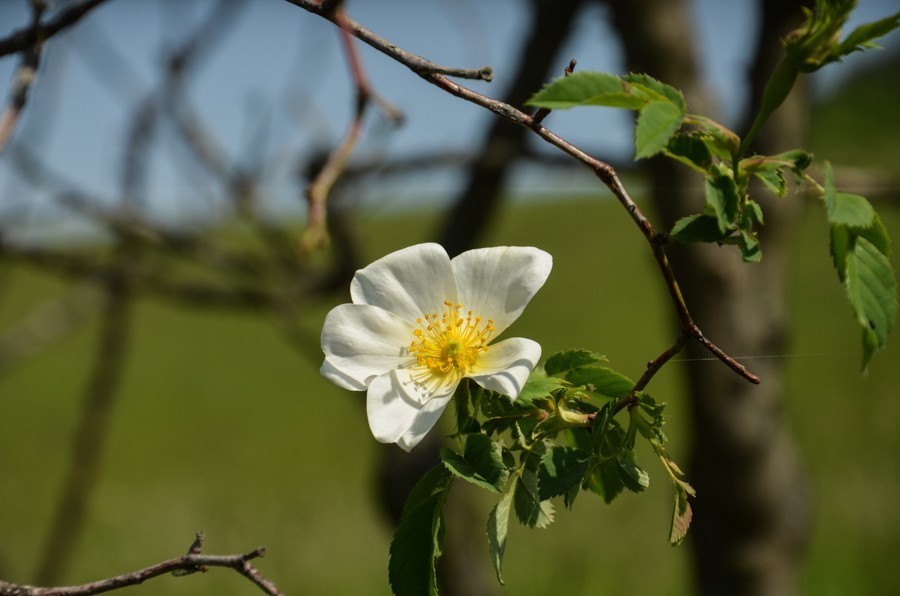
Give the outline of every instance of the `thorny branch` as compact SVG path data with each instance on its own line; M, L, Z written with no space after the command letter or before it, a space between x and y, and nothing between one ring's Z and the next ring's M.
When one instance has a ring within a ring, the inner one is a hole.
M201 551L204 538L203 532L199 532L187 553L183 556L170 559L145 568L106 579L76 586L58 587L43 587L14 584L0 580L0 596L86 596L115 590L140 584L150 579L167 574L181 576L207 571L209 567L219 567L232 569L260 588L262 592L271 596L279 596L283 594L275 583L265 578L250 562L265 555L265 548L261 547L244 554L228 555L203 555Z
M663 247L668 241L666 236L657 233L650 222L626 190L612 166L590 155L544 126L540 122L546 114L538 113L532 116L511 105L483 95L449 79L447 75L489 80L491 70L487 69L487 77L477 75L478 71L462 71L469 77L453 73L382 38L344 15L339 21L316 0L287 0L288 2L324 18L352 32L357 38L402 64L430 83L459 98L487 109L507 120L531 130L541 138L589 168L613 194L626 210L649 244L681 324L681 336L692 337L735 372L752 383L759 383L760 379L706 338L691 316ZM662 365L682 349L686 342L680 339L650 364L641 379L642 385L631 390L630 400L648 383Z

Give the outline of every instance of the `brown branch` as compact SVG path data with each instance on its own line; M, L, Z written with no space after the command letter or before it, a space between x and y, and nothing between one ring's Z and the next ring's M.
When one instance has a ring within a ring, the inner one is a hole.
M354 114L344 137L338 146L328 157L325 163L305 190L305 194L308 204L308 224L299 244L301 252L307 253L328 243L326 203L331 190L344 170L361 134L363 118L370 102L375 102L395 124L399 124L402 120L402 113L375 93L369 84L350 30L350 21L345 15L341 6L331 6L327 5L318 7L338 26L342 42L356 89L356 104Z
M7 596L85 596L102 593L140 584L150 579L168 574L182 576L207 571L209 567L219 567L231 569L243 576L270 596L279 596L283 594L272 581L265 578L249 561L265 556L266 549L261 547L245 554L227 555L202 555L201 549L204 536L200 531L186 555L170 559L139 570L102 580L76 586L56 587L43 587L15 584L0 580L0 595Z
M511 122L531 130L545 141L571 156L590 169L611 191L626 210L649 244L662 275L674 307L681 322L681 332L697 339L704 347L738 374L752 383L759 383L759 378L748 371L704 336L691 317L663 248L666 238L657 234L652 225L625 189L612 166L592 156L540 124L530 115L507 103L493 99L448 79L443 73L446 69L402 49L344 16L345 22L337 24L348 29L359 39L404 65L430 83L459 98L482 107ZM294 5L334 22L334 14L325 13L319 4L310 0L286 0ZM652 368L647 370L652 378L658 368Z
M79 4L71 5L61 11L53 18L37 27L25 27L0 40L0 57L25 50L39 41L45 40L76 23L91 10L106 0L87 0Z

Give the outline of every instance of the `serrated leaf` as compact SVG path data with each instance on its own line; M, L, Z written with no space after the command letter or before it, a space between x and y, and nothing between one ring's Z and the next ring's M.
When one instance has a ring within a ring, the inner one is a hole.
M649 487L649 474L637 465L634 460L634 452L631 450L625 450L616 460L620 477L625 487L634 492L641 492Z
M459 385L454 395L453 400L457 421L457 432L461 434L475 433L480 430L480 426L475 416L475 408L473 390L478 391L482 389L469 379L465 379Z
M571 371L566 378L573 386L589 386L591 391L612 398L620 398L626 396L634 386L634 382L627 377L611 369L604 367L588 366Z
M549 357L544 365L544 369L547 375L556 376L573 369L601 362L607 362L606 357L591 351L580 349L575 349L558 353Z
M740 199L737 187L733 179L723 172L707 177L705 186L706 190L706 202L708 210L716 217L720 232L724 235L733 230L738 220Z
M680 484L676 483L674 492L675 502L669 540L671 545L675 546L680 544L686 535L692 520L692 510L688 498L688 493Z
M750 221L756 224L763 225L764 223L764 218L761 206L755 201L751 199L746 199L744 206L744 211L750 219Z
M605 503L609 504L621 493L624 488L624 484L621 479L619 474L617 465L615 461L610 460L596 466L592 472L588 475L585 481L585 486L590 490L603 498Z
M762 252L760 248L759 242L755 235L746 233L742 230L739 236L738 246L741 252L741 257L744 262L759 262L762 258Z
M688 111L683 93L677 89L645 74L630 73L621 77L625 81L641 87L656 95L657 99L665 99L677 107L683 115Z
M566 109L578 106L594 105L638 110L651 99L644 89L631 85L618 76L607 73L588 71L579 71L558 79L546 85L528 100L527 105L552 109Z
M529 404L536 399L549 397L551 393L560 389L564 388L568 385L564 380L557 377L549 377L540 371L536 369L530 375L516 400L520 405Z
M493 443L488 435L474 434L467 437L463 454L461 455L447 448L443 448L440 453L442 460L447 468L456 476L471 483L491 491L500 492L508 476L508 471L502 460L502 445L499 441Z
M858 236L850 240L846 256L846 275L844 283L851 306L863 331L863 368L865 368L876 350L884 347L886 340L895 320L897 305L897 289L893 270L888 260L876 246L863 237Z
M642 108L638 117L635 132L635 159L650 157L662 151L683 122L684 114L678 107L669 101L652 101Z
M561 446L554 446L547 451L542 458L538 476L539 482L539 499L544 500L565 494L575 487L580 486L588 469L588 456L583 451L569 447Z
M774 169L766 169L753 172L754 175L771 191L779 197L784 197L787 192L787 183L783 173L779 167Z
M666 154L704 174L708 172L713 162L713 158L708 146L702 139L700 133L694 132L688 133L679 133L674 135L669 141L665 149Z
M437 596L435 563L441 552L443 537L443 526L442 509L452 483L452 475L443 465L438 465L425 474L412 490L405 505L390 547L389 580L395 596Z
M705 242L706 243L719 242L725 235L720 231L718 218L714 216L705 214L695 214L679 219L675 224L670 232L670 236L683 243Z
M740 143L740 138L732 131L726 127L715 121L705 117L692 114L690 117L690 122L704 133L700 138L709 149L712 154L724 160L730 160L733 154L738 150Z
M854 29L837 47L833 53L836 58L847 55L856 51L864 51L878 46L872 42L873 40L881 37L900 27L900 11L888 17L872 22L861 25Z
M824 175L824 194L823 198L826 209L828 219L831 224L845 225L854 228L867 228L871 226L874 220L875 212L867 200L862 196L837 191L830 162L825 162Z
M502 564L505 551L509 522L510 513L516 488L518 482L510 482L503 493L498 503L491 511L488 518L487 529L491 559L499 583L504 584L502 576Z
M521 523L531 528L543 528L553 522L554 516L554 509L551 502L540 498L538 470L545 449L538 448L523 455L525 460L523 468L517 480L514 498L514 506L516 514Z

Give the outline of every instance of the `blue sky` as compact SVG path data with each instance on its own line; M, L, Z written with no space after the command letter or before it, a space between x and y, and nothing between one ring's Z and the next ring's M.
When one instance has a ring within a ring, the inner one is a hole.
M193 107L232 159L264 159L273 163L267 192L298 205L294 180L296 157L315 147L332 145L344 131L352 106L349 78L335 29L330 24L280 0L256 0L242 10L234 27L189 85ZM198 24L214 2L150 2L139 0L110 0L76 27L49 42L39 80L13 143L25 143L53 168L88 194L113 201L117 195L128 124L138 103L159 84L160 57ZM438 63L463 67L493 66L495 75L493 83L470 83L475 89L498 98L514 73L517 48L526 23L517 0L389 0L347 0L350 15L379 34ZM365 46L362 57L373 86L406 114L406 125L395 130L373 114L357 155L387 157L440 149L476 147L492 115L427 85L409 71ZM694 9L705 69L726 123L738 112L749 46L756 23L752 2L736 0L695 0ZM152 152L149 193L158 209L178 216L209 208L219 190L210 179L185 177L178 163L188 155L170 132L162 131ZM554 113L546 124L575 143L592 149L602 158L628 159L632 134L626 113L597 109ZM570 57L578 59L578 69L623 72L622 53L602 7L594 6L581 16L576 32L559 58L560 72ZM8 155L0 155L0 215L41 203L41 191L20 182ZM0 0L0 36L28 22L27 0ZM880 18L896 10L897 0L861 0L853 23ZM417 181L407 194L429 196L453 189L453 179L435 177ZM819 85L833 84L868 57L863 56L823 71L832 76ZM18 58L0 59L0 79L5 96ZM251 133L263 125L266 131L262 149L251 154Z

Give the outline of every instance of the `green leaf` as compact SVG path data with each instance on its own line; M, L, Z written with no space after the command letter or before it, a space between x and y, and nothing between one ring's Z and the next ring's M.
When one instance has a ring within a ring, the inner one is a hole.
M744 205L744 213L746 213L752 223L763 225L764 221L763 212L761 206L755 201L751 199L747 199Z
M666 99L678 108L682 115L687 112L687 107L683 93L674 87L663 83L645 74L639 74L631 73L621 77L625 81L641 87L656 95L657 99Z
M631 85L618 76L606 73L587 71L579 71L558 79L546 85L528 100L527 105L552 109L566 109L578 106L594 105L638 110L652 99L642 87Z
M554 446L547 450L542 458L539 470L539 499L544 500L565 494L575 487L580 486L588 469L588 457L586 453L578 449L562 446Z
M704 174L708 173L713 162L713 158L709 148L702 138L702 134L695 131L688 133L677 133L670 139L664 151L669 156Z
M568 385L562 379L555 377L549 377L542 373L536 369L530 375L516 400L522 405L529 404L536 399L547 397L553 392L566 387Z
M876 350L884 347L886 340L895 320L897 305L897 289L893 270L886 256L873 244L863 237L856 237L851 240L846 256L846 275L844 284L852 307L863 332L863 368L865 368Z
M740 138L732 131L714 120L701 116L691 114L688 118L689 122L698 128L704 134L699 137L709 149L712 154L724 160L730 160L733 154L738 150L740 143Z
M502 576L502 564L505 550L509 524L509 518L517 482L510 482L507 486L496 506L490 512L487 525L487 532L489 543L491 560L499 583L504 584Z
M624 485L619 474L617 464L614 460L610 460L597 465L594 469L587 477L585 481L585 485L588 489L602 497L607 504L611 503L624 489Z
M583 349L575 349L558 353L549 357L544 365L544 369L547 375L554 376L561 376L560 373L564 373L573 369L588 365L607 361L606 357L591 351Z
M652 156L663 150L667 145L670 139L681 126L685 114L674 104L667 100L651 102L641 109L637 122L635 132L635 158L639 159Z
M405 505L390 547L389 580L395 596L437 596L435 563L441 552L443 537L443 526L442 509L452 483L452 475L443 465L438 465L425 474L412 490Z
M706 178L706 199L707 207L711 214L716 216L720 232L724 235L733 230L738 220L740 199L737 187L734 180L728 175L721 171Z
M824 201L829 222L833 224L837 224L857 228L869 228L874 221L875 211L865 197L848 193L838 192L835 185L832 168L829 162L825 162L824 175Z
M796 175L800 175L813 163L813 154L801 149L796 149L773 155L770 159L786 163Z
M719 228L719 222L717 217L711 215L701 214L696 214L679 219L675 224L670 232L670 236L683 243L705 242L706 243L718 242L722 240L724 235Z
M874 22L864 24L859 26L855 29L838 45L834 52L837 57L847 55L856 51L864 51L872 48L879 47L872 41L889 33L900 26L900 11L890 16Z
M523 468L516 482L514 501L514 506L516 514L521 523L531 528L543 528L553 522L554 510L551 501L540 499L539 481L538 472L541 460L545 450L543 443L539 443L533 451L523 454L524 462Z
M586 386L592 391L611 398L620 398L626 396L634 386L634 382L627 377L611 369L605 367L589 366L571 371L567 376L567 380L575 386Z
M680 483L675 483L675 492L674 490L675 504L672 519L669 541L674 546L679 545L683 540L686 535L692 520L692 510L688 498L688 493Z
M781 168L774 168L770 169L760 169L752 173L771 191L779 197L784 197L787 192L787 183Z
M762 253L758 240L754 234L750 234L742 230L739 236L738 246L741 252L741 257L744 262L759 262L762 258Z
M624 450L617 459L618 471L624 486L633 492L641 492L649 487L649 475L635 463L633 450Z
M837 192L834 196L834 201L833 206L828 216L831 223L845 225L850 227L865 228L871 226L875 215L875 211L867 199L859 195L841 192Z
M467 436L463 456L447 448L443 448L440 453L442 459L446 467L456 476L480 487L499 493L508 476L508 471L502 460L502 443L498 441L493 443L488 435L477 434Z

